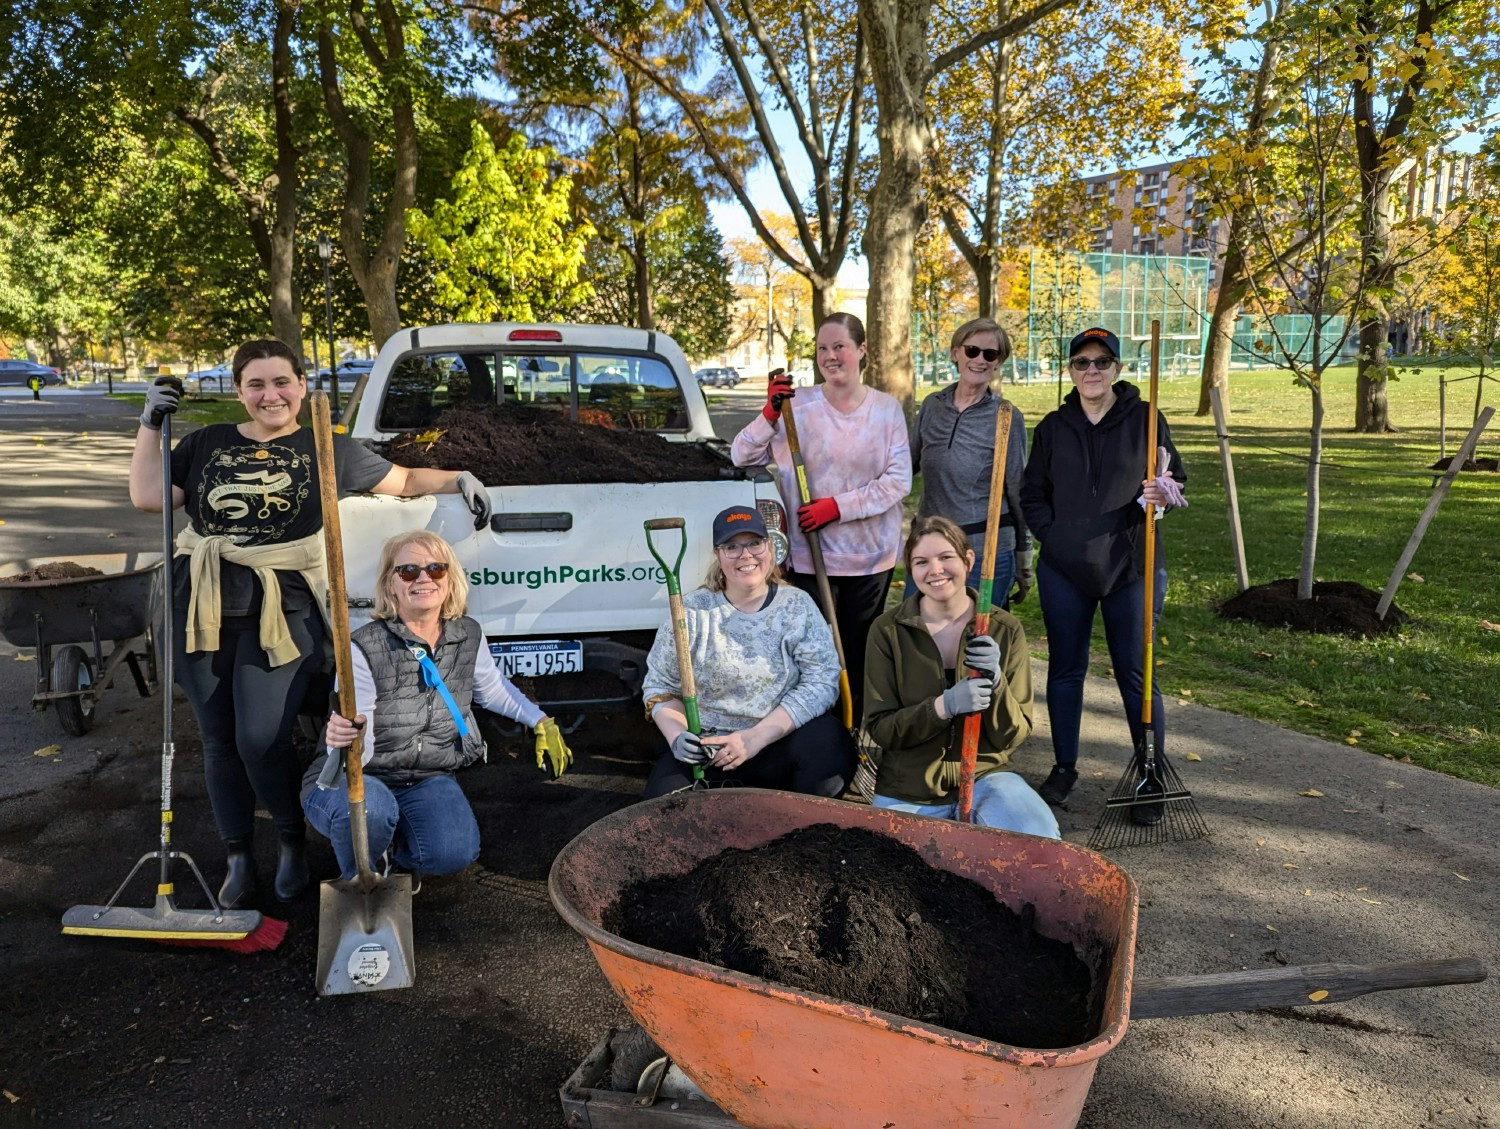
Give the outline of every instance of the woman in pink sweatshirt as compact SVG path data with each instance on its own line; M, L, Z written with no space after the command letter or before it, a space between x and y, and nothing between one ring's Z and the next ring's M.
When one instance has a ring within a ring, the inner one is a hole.
M913 483L907 424L899 400L860 381L866 353L864 328L857 316L836 312L823 320L816 335L816 362L824 382L796 393L788 376L774 376L768 383L767 403L760 414L736 436L731 449L736 466L776 464L782 500L797 516L792 528L788 580L817 598L816 580L805 534L818 530L854 699L856 724L860 720L865 646L871 624L882 612L902 540L903 502ZM781 417L784 401L795 396L796 427L812 500L803 505Z

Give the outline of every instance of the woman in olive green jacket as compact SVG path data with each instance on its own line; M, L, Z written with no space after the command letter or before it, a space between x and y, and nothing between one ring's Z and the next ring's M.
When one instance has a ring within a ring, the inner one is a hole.
M964 585L974 556L961 528L944 517L917 518L905 545L905 564L919 593L883 615L873 624L867 647L864 727L882 749L873 806L944 818L956 817L964 715L982 715L972 813L974 823L1053 838L1061 837L1051 809L1017 773L1003 770L1012 752L1032 731L1033 697L1025 632L1016 617L998 608L991 613L988 635L974 635L975 593Z

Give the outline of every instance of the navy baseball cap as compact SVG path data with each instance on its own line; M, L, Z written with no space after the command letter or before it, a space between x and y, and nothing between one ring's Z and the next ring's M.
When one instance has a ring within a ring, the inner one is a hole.
M1070 358L1078 354L1084 345L1092 342L1103 346L1115 360L1120 360L1120 348L1119 341L1116 335L1108 330L1101 327L1092 327L1076 335L1070 343L1068 354Z
M748 533L765 540L769 535L764 520L756 509L745 507L731 507L718 514L713 523L713 544L716 548L742 533Z

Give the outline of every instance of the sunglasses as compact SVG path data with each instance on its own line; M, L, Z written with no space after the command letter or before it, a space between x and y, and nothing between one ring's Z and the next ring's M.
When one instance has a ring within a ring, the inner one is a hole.
M961 347L969 359L977 358L982 354L985 360L992 363L1000 359L1000 350L996 348L983 348L971 345L965 345Z
M1074 371L1085 372L1092 368L1104 371L1116 363L1116 359L1109 357L1096 357L1092 358L1076 357L1069 360L1069 365Z
M415 582L424 572L433 580L441 580L446 576L449 570L449 565L444 562L431 562L424 565L410 563L394 566L392 571L403 581L407 583Z

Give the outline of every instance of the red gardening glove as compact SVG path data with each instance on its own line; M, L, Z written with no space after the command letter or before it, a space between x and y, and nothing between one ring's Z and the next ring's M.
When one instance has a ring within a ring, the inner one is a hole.
M832 498L817 498L804 504L798 508L798 519L801 530L805 533L816 531L842 517L836 500Z
M795 395L795 390L790 376L780 369L776 369L768 377L767 403L762 410L763 417L774 427L780 419L782 402Z

